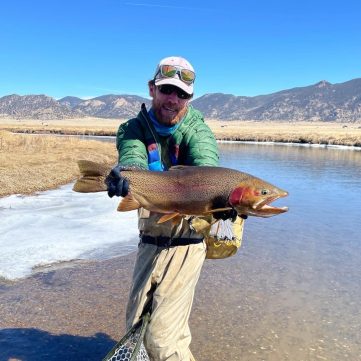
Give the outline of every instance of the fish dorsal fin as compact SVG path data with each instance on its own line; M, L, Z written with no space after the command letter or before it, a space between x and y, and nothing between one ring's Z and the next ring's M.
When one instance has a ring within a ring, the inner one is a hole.
M117 210L121 212L124 212L139 209L141 206L139 202L134 199L131 195L127 195L126 197L122 199L122 200L119 204Z
M157 223L160 224L175 218L179 216L179 213L169 213L171 214L166 214L159 219Z
M171 166L173 167L169 168L169 171L174 170L182 170L191 168L194 166L181 165L177 165L175 166Z

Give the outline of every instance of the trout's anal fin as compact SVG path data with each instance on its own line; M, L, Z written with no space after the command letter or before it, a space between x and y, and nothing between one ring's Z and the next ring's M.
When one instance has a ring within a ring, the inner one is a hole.
M117 210L121 212L123 212L135 210L140 208L141 207L140 203L133 198L129 193L127 196L123 198L121 202L119 204Z

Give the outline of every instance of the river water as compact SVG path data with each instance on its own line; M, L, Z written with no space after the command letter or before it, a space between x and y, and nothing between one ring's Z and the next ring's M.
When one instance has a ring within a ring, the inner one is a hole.
M221 144L221 165L246 171L289 191L289 196L276 203L289 206L289 212L269 219L251 217L247 220L242 248L237 255L241 261L230 258L227 265L231 270L219 282L217 293L226 293L231 320L221 333L227 334L236 346L228 354L233 360L291 360L334 360L361 360L361 314L359 310L361 295L361 152L352 150L278 145ZM214 326L220 325L222 321L218 319Z

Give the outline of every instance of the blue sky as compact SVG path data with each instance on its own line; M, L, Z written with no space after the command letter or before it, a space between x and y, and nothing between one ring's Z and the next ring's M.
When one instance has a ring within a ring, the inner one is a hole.
M57 98L69 95L83 97L93 97L106 94L134 94L147 97L147 81L152 77L156 65L161 58L172 55L185 56L194 65L197 75L195 90L195 97L208 93L220 92L248 96L270 93L290 88L310 85L322 80L338 83L361 77L361 0L330 1L318 0L289 1L256 0L250 1L143 0L106 0L100 1L54 0L8 1L0 2L0 97L9 94L44 94Z

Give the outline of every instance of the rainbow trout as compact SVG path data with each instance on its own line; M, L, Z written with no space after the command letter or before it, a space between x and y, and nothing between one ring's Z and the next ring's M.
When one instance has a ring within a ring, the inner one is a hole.
M197 216L208 215L214 212L235 209L239 215L269 217L288 211L287 207L276 207L269 204L280 198L287 196L288 192L249 174L228 168L201 166L176 166L165 172L158 172L136 169L130 167L121 171L121 175L129 182L129 194L121 200L117 210L122 212L134 210L142 207L148 210L166 214L160 219L160 223L181 215L192 215ZM107 187L104 182L112 167L81 159L78 164L82 177L76 181L72 190L84 193L106 191Z

